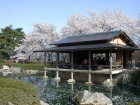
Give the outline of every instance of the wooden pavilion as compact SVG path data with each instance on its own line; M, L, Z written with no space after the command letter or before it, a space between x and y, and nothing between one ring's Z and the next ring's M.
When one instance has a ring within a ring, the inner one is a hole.
M88 75L88 83L92 82L91 78L91 74L106 74L110 76L110 85L112 85L112 76L113 74L117 74L122 72L124 68L132 67L132 63L135 61L132 59L132 55L133 55L135 50L139 50L139 48L130 38L125 32L119 30L119 31L102 32L100 33L91 34L75 36L71 36L55 42L50 45L55 45L55 47L34 51L35 52L44 52L45 57L44 61L46 64L46 56L47 52L55 52L57 56L56 57L56 68L45 68L45 70L56 70L56 79L60 79L59 75L59 71L71 72L71 78L70 80L74 82L75 81L73 75L74 72L83 73L87 73ZM61 53L68 53L70 57L70 63L59 63L59 54ZM82 64L83 59L88 59L87 64Z

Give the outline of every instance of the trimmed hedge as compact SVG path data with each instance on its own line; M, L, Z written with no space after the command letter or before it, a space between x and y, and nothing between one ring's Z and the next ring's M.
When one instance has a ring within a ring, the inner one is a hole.
M0 69L2 69L2 67L5 62L6 61L2 58L0 58Z
M4 68L3 67L3 63L0 63L0 69Z
M7 65L11 67L11 66L18 67L24 70L44 70L44 64L29 64L23 63L25 64L21 63L8 63ZM49 64L47 64L47 67L54 67Z
M13 61L8 61L8 62L7 61L4 61L4 62L1 60L1 62L0 62L0 69L2 69L2 67L4 64L8 65L10 68L12 66L21 68L22 70L44 70L44 64L42 62L29 62L29 63L12 63ZM47 62L46 67L48 67L48 68L56 67L54 65L55 62ZM3 63L2 63L3 62Z
M0 105L4 105L8 102L11 102L16 105L41 105L39 104L40 102L40 98L36 90L33 86L33 85L30 84L20 80L13 80L5 78L0 78L0 99L2 98L2 100L0 100L0 104ZM21 104L21 101L23 101L23 104ZM2 91L2 95L1 93ZM16 99L17 97L17 101Z
M5 60L6 65L8 63L15 63L15 60Z
M15 105L28 105L28 101L27 94L20 90L13 88L0 88L0 105L4 105L9 102L11 102Z
M0 58L0 63L5 63L5 60L2 58Z

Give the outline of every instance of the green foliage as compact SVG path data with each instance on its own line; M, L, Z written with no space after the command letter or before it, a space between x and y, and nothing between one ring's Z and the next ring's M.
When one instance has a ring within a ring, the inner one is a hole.
M15 63L17 61L13 60L5 60L5 64L10 63Z
M129 104L130 105L140 105L140 99L134 102Z
M139 67L140 69L140 61L137 61L136 63L136 67Z
M4 63L6 61L2 58L0 58L0 63Z
M9 66L9 67L13 67L12 66L21 68L23 70L44 70L44 64L42 63L36 64L38 63L16 63L6 62L5 64ZM50 68L54 67L51 63L47 63L46 67ZM3 67L1 66L5 63L0 63L0 69Z
M140 51L135 51L135 59L136 67L139 67L140 69Z
M28 101L27 94L20 90L12 88L0 88L0 105L4 105L8 102L11 102L15 105L28 105Z
M43 64L29 64L15 63L9 63L10 66L18 67L24 70L43 70L44 66Z
M0 71L0 77L4 76L3 75L2 71L1 73Z
M2 69L3 65L3 63L0 63L0 69Z
M23 40L25 37L25 35L23 31L22 32L22 28L13 29L12 26L8 26L6 27L2 29L1 28L0 39L0 56L1 56L5 58L9 58L10 55L12 55L15 48L17 46L20 44L22 44Z
M135 59L136 61L140 61L140 51L136 51L135 54Z
M135 85L140 86L140 71L138 70L139 71L134 71L131 75L132 77L131 82Z
M17 104L15 105L39 105L40 99L38 94L35 88L30 84L23 81L17 80L13 80L4 78L0 78L0 88L1 88L0 90L4 90L2 89L6 90L1 93L3 94L0 94L0 100L2 96L3 97L3 101L1 99L0 101L0 105L5 105L8 99L8 103L9 101L11 102ZM23 101L23 104L21 104L22 102L20 101ZM2 102L4 102L5 100L5 103ZM23 94L23 98L22 96ZM18 97L20 98L18 98L16 97ZM13 98L14 98L15 98L14 100ZM16 99L17 98L17 101ZM24 103L25 101L25 104Z
M0 69L2 69L3 65L5 62L6 61L2 58L0 58Z

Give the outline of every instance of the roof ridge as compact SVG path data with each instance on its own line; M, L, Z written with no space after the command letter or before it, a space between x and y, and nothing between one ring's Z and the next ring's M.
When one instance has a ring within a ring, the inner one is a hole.
M86 34L75 35L67 37L66 38L79 37L89 35L93 35L97 34L95 35L100 34L104 34L117 32L124 32L121 30L112 30L114 31L110 31L98 32L94 33Z

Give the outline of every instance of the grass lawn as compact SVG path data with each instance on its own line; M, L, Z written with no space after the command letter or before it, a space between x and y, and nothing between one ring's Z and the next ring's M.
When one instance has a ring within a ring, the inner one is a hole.
M42 63L38 64L28 63L29 64L23 63L7 63L7 65L11 67L11 66L18 67L24 70L43 70L44 68L44 64ZM48 68L54 67L49 63L47 63L46 67L50 67ZM2 67L3 63L0 63L0 70Z
M7 65L12 66L22 68L24 70L30 70L28 69L33 70L43 70L44 66L44 64L29 64L15 63L10 63Z

